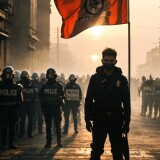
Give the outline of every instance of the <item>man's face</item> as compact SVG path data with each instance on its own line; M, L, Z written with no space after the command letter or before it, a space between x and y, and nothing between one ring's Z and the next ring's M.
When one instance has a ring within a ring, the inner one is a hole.
M105 55L101 61L102 61L102 64L108 63L111 64L116 64L117 62L117 60L112 56L106 55L106 57Z

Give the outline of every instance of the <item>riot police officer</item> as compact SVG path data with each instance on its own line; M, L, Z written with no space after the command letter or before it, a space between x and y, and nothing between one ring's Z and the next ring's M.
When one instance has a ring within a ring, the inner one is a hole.
M19 70L15 70L14 73L14 78L13 79L14 83L18 84L20 80L20 78L21 72ZM19 130L19 116L17 117L18 119L17 118L16 128L16 136L18 136ZM20 112L20 107L19 109L19 114Z
M123 160L122 139L122 133L129 133L130 117L131 112L130 103L130 92L128 87L128 83L126 77L122 75L122 70L114 65L117 63L116 57L118 53L114 49L110 48L106 48L102 53L102 66L98 67L95 74L91 76L85 100L85 113L86 129L90 132L92 132L92 140L91 149L92 147L91 156L91 160L100 160L100 156L104 153L104 145L107 135L109 135L109 139L111 144L111 150L114 160ZM124 111L124 116L123 114Z
M45 82L46 84L46 73L44 72L43 71L40 75L40 89L41 87Z
M78 112L80 105L80 104L82 97L82 92L80 87L76 82L77 79L75 75L73 74L72 73L69 77L69 82L66 84L65 89L66 101L65 99L64 113L65 121L64 130L63 134L68 134L69 122L70 112L72 112L74 125L74 129L75 133L78 133L77 124L77 118Z
M1 68L0 71L0 82L2 80L1 76L2 72L1 74Z
M44 133L42 131L43 121L43 117L41 108L39 96L39 92L41 84L40 85L39 77L37 72L33 72L31 78L32 78L32 82L35 88L35 95L34 106L35 110L34 121L34 126L36 129L36 122L38 126L38 133L40 134Z
M149 79L147 82L149 88L147 93L148 101L149 109L148 118L152 118L152 113L155 100L155 94L156 96L155 88L156 90L155 85L155 84L153 79L151 75L150 74Z
M23 100L22 90L22 86L20 85L18 85L13 82L14 74L13 75L14 71L13 68L10 66L5 66L2 73L2 80L0 83L0 125L2 130L1 135L1 148L4 149L6 148L7 142L7 131L9 126L9 134L8 139L9 149L17 149L17 145L16 147L13 143L15 136L15 127L17 120L18 113L18 109L20 106L20 104Z
M142 83L139 90L139 97L141 92L142 92L142 100L141 111L140 115L142 116L146 116L147 109L148 103L148 99L147 94L149 90L148 83L148 81L147 81L145 76L142 76Z
M20 77L21 73L19 70L15 70L14 73L14 82L17 83L20 81Z
M45 148L50 148L51 146L52 137L51 136L51 131L53 119L54 119L54 123L56 128L57 141L57 145L60 147L62 147L61 138L61 122L62 118L61 111L62 101L64 98L64 92L61 84L57 81L56 80L57 75L55 70L53 68L49 68L46 73L47 82L44 84L42 86L40 90L40 98L42 110L43 115L44 115L46 126L46 138L47 142L46 143Z
M21 111L20 118L20 133L19 137L21 138L24 135L25 131L25 126L26 114L28 118L28 127L27 132L28 138L34 138L32 134L33 130L33 118L35 110L34 106L35 96L35 87L30 79L30 75L28 70L24 69L21 73L20 79L21 78L20 82L19 82L23 87L24 102L22 104L21 109L20 113Z
M160 118L160 82L160 78L157 77L155 80L155 98L154 111L154 119L158 118L157 117L157 116ZM159 117L158 115L158 113L159 115Z

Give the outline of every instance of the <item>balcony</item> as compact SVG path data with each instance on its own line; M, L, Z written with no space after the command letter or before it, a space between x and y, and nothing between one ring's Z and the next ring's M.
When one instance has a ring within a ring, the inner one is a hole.
M7 19L6 18L5 13L4 12L0 10L0 21Z
M7 13L10 14L12 14L13 6L13 0L0 0L0 10L2 10Z
M9 38L9 36L8 32L5 31L0 29L0 41L5 39L8 38Z

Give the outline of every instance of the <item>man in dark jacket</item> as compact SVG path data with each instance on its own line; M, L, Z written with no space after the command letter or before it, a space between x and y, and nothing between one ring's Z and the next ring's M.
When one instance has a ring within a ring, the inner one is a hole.
M115 50L110 48L106 48L102 53L102 66L98 67L96 71L97 73L91 76L85 100L85 113L86 129L90 132L92 132L92 138L93 136L91 147L92 148L91 155L91 160L100 160L100 156L104 153L104 145L107 135L109 135L111 146L111 150L114 160L123 160L122 149L121 150L122 142L122 132L127 133L129 132L130 116L131 112L130 103L130 92L128 87L128 83L126 77L122 75L122 70L114 65L117 63L116 57L117 53Z

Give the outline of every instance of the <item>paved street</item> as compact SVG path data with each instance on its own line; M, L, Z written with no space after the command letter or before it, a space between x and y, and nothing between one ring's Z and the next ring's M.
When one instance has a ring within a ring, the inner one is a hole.
M90 155L90 151L91 135L90 133L86 131L84 123L79 128L80 133L75 136L72 124L68 135L66 136L63 135L63 141L64 147L59 149L56 145L55 136L53 139L52 148L48 149L44 149L45 139L45 134L39 136L36 132L34 133L35 139L30 139L26 138L22 139L17 138L17 144L22 146L21 148L15 151L12 150L0 152L0 159L3 160L9 159L14 160L71 160L78 160L76 159L84 160L88 160ZM130 149L131 160L160 160L160 120L156 120L145 118L139 116L139 111L136 107L132 108L132 117L131 130L129 135L129 139ZM111 160L110 146L107 138L105 148L105 152L102 157L102 160ZM44 128L45 131L45 125Z

